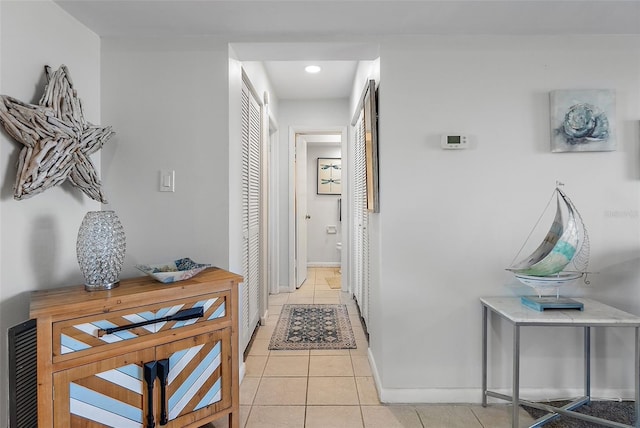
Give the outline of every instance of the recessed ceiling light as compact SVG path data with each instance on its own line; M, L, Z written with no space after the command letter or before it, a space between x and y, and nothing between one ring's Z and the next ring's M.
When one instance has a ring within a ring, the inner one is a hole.
M310 65L305 67L305 72L313 74L318 73L321 71L321 67L320 67L316 65Z

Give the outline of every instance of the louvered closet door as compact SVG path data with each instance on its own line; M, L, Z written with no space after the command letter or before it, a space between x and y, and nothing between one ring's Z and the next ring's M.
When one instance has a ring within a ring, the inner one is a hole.
M243 216L242 220L243 230L243 269L244 283L242 291L241 347L241 353L245 349L259 320L260 278L260 253L261 241L260 218L261 170L261 139L262 135L261 122L261 106L248 86L243 81L242 94L242 190Z
M369 254L367 197L366 178L366 160L364 115L361 114L355 126L354 163L353 173L354 191L353 228L352 227L353 238L352 267L352 283L354 287L354 295L365 323L369 323Z

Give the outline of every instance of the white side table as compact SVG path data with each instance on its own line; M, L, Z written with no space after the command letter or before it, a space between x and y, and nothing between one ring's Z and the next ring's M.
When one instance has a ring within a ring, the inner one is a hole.
M540 312L524 306L517 297L489 297L480 299L483 308L482 317L483 340L482 345L482 388L483 392L482 405L486 407L488 396L512 402L512 428L518 428L518 415L519 405L523 404L550 412L550 414L538 419L530 428L539 427L561 416L567 416L600 424L609 427L640 428L640 317L619 310L591 299L573 298L584 304L584 310L549 310ZM580 327L584 329L584 395L561 408L520 399L519 391L520 330L521 326L565 326ZM575 409L590 402L590 327L635 327L635 357L634 361L635 373L634 383L635 389L635 408L636 422L635 426L627 425L575 412ZM512 396L499 393L487 389L487 359L488 315L489 311L513 324L513 359Z

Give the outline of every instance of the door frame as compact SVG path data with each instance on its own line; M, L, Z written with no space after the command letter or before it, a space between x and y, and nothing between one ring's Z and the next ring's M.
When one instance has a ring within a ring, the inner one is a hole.
M267 262L265 267L268 272L266 276L268 279L268 284L265 291L265 306L262 311L266 323L266 318L268 315L268 300L269 294L278 294L280 281L280 253L279 230L280 230L278 218L279 196L278 188L279 182L279 157L278 149L279 133L278 124L273 116L269 104L266 102L268 125L268 135L266 139L268 144L268 164L267 168L268 186L268 196L266 205L267 209L268 225L268 237ZM265 100L269 97L265 95Z
M307 205L309 196L307 191L308 183L307 146L307 134L295 134L294 183L295 192L294 205L295 239L294 262L294 268L295 288L298 289L307 280L308 268L308 230L307 221L309 218Z
M295 181L295 167L296 157L295 153L296 141L296 136L300 134L318 135L321 134L341 134L342 156L343 162L342 181L343 185L342 204L343 210L349 207L351 202L351 197L349 187L347 166L348 164L348 153L346 149L348 140L348 126L299 126L293 125L289 127L288 147L289 151L289 202L288 206L289 252L289 258L288 262L289 270L289 276L288 287L282 291L294 292L296 289L296 237L295 194L296 190ZM342 261L342 278L349 278L345 275L347 267L345 262L346 258L347 246L343 244L341 257ZM342 233L343 238L349 233L348 222L344 221L346 217L343 212Z

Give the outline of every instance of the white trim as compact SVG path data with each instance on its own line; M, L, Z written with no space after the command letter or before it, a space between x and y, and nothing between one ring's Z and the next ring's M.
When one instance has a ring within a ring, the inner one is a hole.
M270 151L270 121L268 103L268 97L266 91L262 98L264 102L261 109L261 124L262 132L260 146L260 185L262 190L260 197L260 252L260 275L261 281L259 289L259 321L261 325L265 324L261 321L267 318L270 276L269 263L270 250L271 246L270 241L269 205L270 189L269 175Z
M278 288L277 294L282 293L290 293L292 292L289 287L288 285L280 285Z
M280 263L280 231L278 218L279 196L279 159L278 146L279 134L277 122L273 116L268 104L267 105L268 117L269 121L268 128L268 142L269 160L270 164L268 168L269 196L267 203L268 207L268 245L269 249L267 257L267 265L269 268L268 289L268 293L273 294L279 293L280 275L279 269Z
M386 404L407 403L449 403L480 404L482 400L482 388L433 388L411 389L379 388L380 394L379 398L381 402ZM520 388L520 396L530 401L551 401L584 396L584 390L580 388L554 389ZM595 401L600 397L614 397L602 399L611 399L618 400L621 396L623 401L633 401L634 392L629 390L592 389L591 399ZM492 391L511 396L511 388L492 389ZM498 399L489 399L488 403L507 404L507 401Z
M295 144L297 129L290 125L289 130L288 146L289 150L289 163L288 167L289 171L289 178L288 182L289 186L289 202L287 211L289 230L289 255L288 259L289 275L288 287L283 287L289 292L294 292L296 288L295 267L296 251L295 239L296 235L295 230L295 165Z
M246 363L243 361L242 360L243 358L241 353L240 355L239 370L239 384L241 384L246 374Z
M398 403L481 403L481 388L444 388L406 389L384 388L380 390L380 401L385 404Z
M352 162L349 147L351 146L349 138L349 125L342 128L341 142L342 170L342 179L343 187L341 209L342 207L341 228L341 236L342 244L340 265L341 271L341 291L346 292L350 291L349 283L348 279L350 274L351 268L349 262L350 258L349 256L351 228L352 226L351 221L353 198L352 184L350 178L351 166Z
M310 268L317 267L339 267L342 265L338 262L308 262L306 266Z
M471 388L383 388L375 360L369 347L367 355L380 401L385 404L400 403L463 403L481 404L483 391L481 387ZM520 388L520 396L532 401L559 400L568 397L576 397L584 395L584 390L580 388ZM605 389L591 387L591 397L595 400L599 399L632 401L636 393L631 389ZM511 388L489 388L489 390L511 396ZM507 404L504 400L489 398L488 403Z
M260 319L260 326L265 326L267 322L269 315L269 313L268 308L263 314L261 318Z

